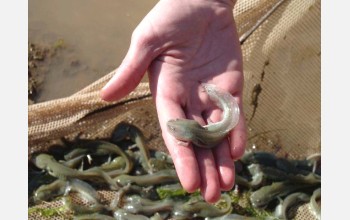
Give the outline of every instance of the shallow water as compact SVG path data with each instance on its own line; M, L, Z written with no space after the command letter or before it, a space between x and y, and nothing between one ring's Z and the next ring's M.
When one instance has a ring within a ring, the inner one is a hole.
M46 63L48 69L45 78L38 101L40 102L68 96L78 91L118 67L125 55L129 46L131 34L134 29L142 19L157 2L154 0L143 1L133 0L124 1L120 0L106 0L102 1L96 0L53 0L49 1L37 0L30 0L28 6L28 40L33 43L50 46L54 45L61 38L64 43L64 48Z

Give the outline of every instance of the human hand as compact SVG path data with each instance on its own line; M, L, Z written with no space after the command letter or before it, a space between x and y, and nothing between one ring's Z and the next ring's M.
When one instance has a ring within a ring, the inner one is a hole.
M241 157L244 151L246 140L246 128L242 105L243 76L241 52L232 12L234 2L229 0L161 0L146 16L133 32L129 51L113 77L101 91L101 98L107 101L117 100L127 95L138 85L147 70L149 74L150 88L155 101L163 138L173 160L181 183L185 190L192 192L199 188L205 200L209 202L216 202L220 197L220 191L231 190L234 184L235 170L233 161ZM211 83L231 93L236 99L240 107L240 117L238 125L230 132L227 139L213 149L205 149L191 146L187 147L179 145L177 140L167 131L166 122L171 119L182 118L194 119L203 125L220 120L222 111L212 103L200 85L201 82Z

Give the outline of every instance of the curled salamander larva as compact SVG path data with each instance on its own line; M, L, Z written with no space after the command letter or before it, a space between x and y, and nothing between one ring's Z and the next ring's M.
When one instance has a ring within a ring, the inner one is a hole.
M228 132L232 130L238 123L239 117L240 112L238 104L234 97L229 93L220 89L216 86L211 84L202 83L202 85L211 100L215 102L218 107L222 109L223 112L221 121L202 126L197 122L193 120L185 119L172 119L167 122L167 128L170 133L177 139L181 141L190 142L197 146L206 148L210 148L214 147L218 144L227 136Z

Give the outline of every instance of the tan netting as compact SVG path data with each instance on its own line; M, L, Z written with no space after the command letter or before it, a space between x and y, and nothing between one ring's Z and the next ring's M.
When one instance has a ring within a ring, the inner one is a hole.
M290 158L303 158L313 153L320 152L320 94L320 57L321 51L320 22L321 0L284 0L280 6L252 33L242 45L245 81L244 94L244 108L246 120L249 127L249 137L247 148L252 148L273 152L280 156L286 156ZM104 77L69 97L32 105L28 107L29 149L28 154L29 158L35 152L47 150L49 146L61 137L74 138L79 134L88 139L108 137L119 122L126 121L131 123L142 129L147 139L149 148L166 151L161 135L156 112L147 83L142 83L130 94L119 102L109 103L102 101L99 96L99 91L115 73L111 72ZM252 28L279 0L238 0L234 10L234 14L240 36ZM307 205L302 205L297 210L295 219L315 219L310 212ZM37 207L49 206L54 207L60 206L59 202L43 203ZM45 219L30 214L29 219ZM65 219L61 215L52 219ZM101 193L109 197L108 192Z

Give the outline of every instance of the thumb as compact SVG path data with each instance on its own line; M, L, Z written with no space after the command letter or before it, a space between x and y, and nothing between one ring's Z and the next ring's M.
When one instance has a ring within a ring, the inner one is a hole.
M106 101L113 101L121 99L135 89L138 84L139 84L153 59L157 56L155 46L156 39L151 35L144 34L145 32L138 32L135 30L132 35L131 42L128 52L121 64L117 69L115 75L111 79L102 89L100 93L101 98Z

